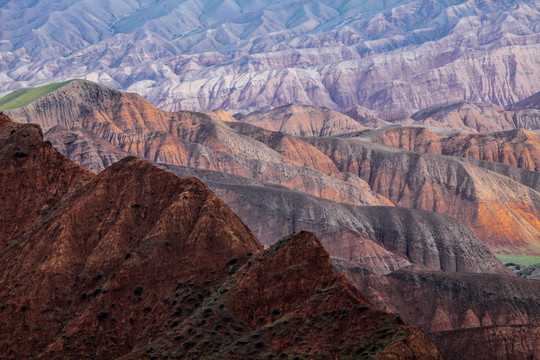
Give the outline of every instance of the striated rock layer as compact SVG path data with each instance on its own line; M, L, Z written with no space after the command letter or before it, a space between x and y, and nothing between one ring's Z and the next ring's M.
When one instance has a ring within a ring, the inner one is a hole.
M290 104L267 111L254 112L246 116L241 118L242 122L250 123L259 127L272 131L284 133L297 136L317 136L322 137L351 132L364 130L366 128L347 116L332 110L325 108L321 108Z
M45 359L94 356L105 359L169 356L193 359L203 357L224 358L252 356L265 359L269 353L302 356L318 354L324 358L356 356L401 359L440 359L437 351L421 332L399 322L396 317L376 310L342 277L333 272L329 256L313 234L302 233L283 240L263 253L259 242L235 214L203 184L195 178L183 179L134 157L127 157L97 175L90 173L67 159L43 141L36 126L15 125L2 118L0 125L0 161L18 171L1 172L1 184L18 183L21 178L39 178L42 187L27 187L16 198L9 187L0 188L3 209L10 209L30 199L52 199L56 202L43 214L32 212L12 214L11 223L21 227L21 236L2 228L2 238L8 240L0 253L0 353L16 359L36 357ZM28 156L16 155L23 149ZM70 183L60 176L70 176Z
M350 262L370 273L387 273L400 268L412 268L448 271L511 274L478 238L462 223L450 217L429 212L393 207L356 206L337 203L317 198L281 187L266 185L247 179L211 171L167 165L160 165L182 177L195 176L203 181L227 203L250 228L264 244L268 245L284 234L301 230L313 231L320 238L322 243L335 261L339 258Z
M514 253L536 253L540 238L540 198L537 172L513 169L504 164L490 164L486 161L458 159L454 157L415 153L380 146L361 139L332 137L324 138L309 137L301 138L262 129L253 125L236 122L223 122L205 114L187 112L169 113L158 110L138 96L115 91L88 82L74 81L24 107L8 112L19 120L25 122L37 121L49 127L61 125L83 136L82 129L89 133L80 143L88 143L88 148L101 148L104 152L80 158L86 166L99 167L98 156L104 167L107 162L123 153L134 154L158 163L187 166L224 172L264 183L280 185L329 200L357 205L393 205L442 213L464 221L492 250ZM478 136L490 151L478 152L478 158L490 158L498 148L522 149L522 153L509 155L509 150L502 151L502 161L532 167L535 163L536 139L528 132L514 132L492 136L495 140ZM67 136L56 138L60 148L76 157L82 152ZM419 146L414 145L415 150L435 151L433 134L425 133L419 137ZM101 139L118 150L100 146L93 138ZM465 154L467 141L456 137L455 142L462 145Z
M537 300L540 289L540 281L497 275L431 272L427 271L400 270L384 276L364 275L362 271L349 264L344 264L336 267L338 271L346 275L377 307L386 311L399 314L407 322L425 332L445 358L464 359L539 359L540 341L540 305Z
M507 177L495 172L475 166L471 163L450 157L401 151L376 146L367 142L351 139L329 138L303 138L308 142L318 148L331 158L340 171L353 173L367 181L372 189L391 200L395 205L447 214L464 222L493 250L505 252L521 251L536 254L540 238L540 193Z
M116 88L139 92L157 106L169 110L185 110L269 108L294 103L322 106L338 110L357 104L372 109L387 111L420 109L449 101L474 101L489 102L502 106L514 103L538 91L540 87L540 5L534 0L459 1L407 0L390 2L369 0L353 1L318 0L269 2L263 1L188 0L179 2L117 0L113 7L108 0L86 2L37 0L25 3L15 0L6 0L0 15L0 92L9 92L24 87L82 77Z
M499 107L489 103L455 102L457 103L447 103L426 108L411 115L411 119L405 119L404 122L418 126L428 126L437 128L456 129L483 133L517 129L540 130L540 111L532 109L527 109L515 111L506 111ZM398 123L404 120L397 120Z
M420 152L453 156L497 162L534 171L540 171L540 132L519 129L495 133L481 134L463 134L457 133L446 136L436 134L427 128L409 127L395 127L370 137L371 141L382 145Z
M314 147L300 140L290 137L277 136L267 145L251 137L238 133L221 121L207 114L188 112L167 113L157 109L138 95L116 91L88 82L75 81L21 108L9 111L9 115L16 121L37 123L44 127L54 144L89 168L98 169L104 168L112 160L126 153L143 157L151 161L202 168L240 175L269 183L279 184L320 197L356 204L391 205L390 201L370 190L366 182L358 178L340 174L329 158ZM87 133L86 140L79 140L80 148L72 141L70 136L54 136L54 126L61 126L80 135ZM97 138L107 142L107 146L100 145L101 141L93 141ZM118 151L112 150L109 145L114 146Z

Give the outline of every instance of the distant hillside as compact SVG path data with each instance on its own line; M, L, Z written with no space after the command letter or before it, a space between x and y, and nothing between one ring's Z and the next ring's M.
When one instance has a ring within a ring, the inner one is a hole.
M540 90L540 4L535 0L453 1L418 0L387 1L367 0L244 1L216 0L157 1L107 0L84 1L58 0L53 2L46 0L26 1L8 0L2 2L0 24L0 94L27 87L76 78L84 78L110 87L136 92L164 110L251 109L268 109L291 103L321 106L340 111L357 104L366 108L398 114L452 101L486 102L505 107Z

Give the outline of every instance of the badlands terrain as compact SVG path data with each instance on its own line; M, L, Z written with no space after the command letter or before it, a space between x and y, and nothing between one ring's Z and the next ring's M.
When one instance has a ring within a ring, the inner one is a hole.
M452 101L486 102L505 107L534 94L540 87L540 6L535 0L409 0L391 1L359 0L245 1L241 0L187 1L152 0L89 0L31 1L5 0L0 3L0 94L27 87L80 78L91 80L113 88L137 92L163 110L184 110L273 108L290 103L321 106L340 111L355 105L392 113L419 109Z
M0 359L421 359L540 360L540 3L535 0L333 0L270 1L222 0L32 0L0 0L0 324Z
M540 216L539 133L534 126L495 131L448 129L458 119L465 123L499 124L500 116L528 110L536 119L538 108L465 113L462 104L420 110L425 119L438 119L421 128L414 115L390 122L371 111L358 120L327 108L294 104L234 117L221 109L199 113L161 111L137 94L121 92L90 82L78 80L42 88L19 91L0 100L4 112L6 169L3 223L18 225L4 228L3 256L16 257L6 265L6 288L1 303L28 314L28 321L6 311L5 349L19 358L35 355L54 357L55 352L131 358L176 356L189 358L264 355L352 354L384 358L385 351L401 358L436 358L435 348L443 357L486 359L537 358L540 334L540 305L537 299L540 282L527 278L535 271L503 265L497 257L538 259L540 244ZM195 265L177 269L200 268L201 275L166 275L197 289L183 289L165 279L147 283L135 266L151 266L158 257L182 262L183 256L192 256ZM373 316L373 327L357 331L349 321L351 305L362 301L394 316L392 330L380 330ZM56 306L51 314L70 314L52 330L47 320L36 320L28 309L58 303L58 278L67 285L61 292L69 304ZM28 280L38 275L16 270L29 261L55 275L35 295ZM202 187L220 196L209 205L194 205L185 187ZM320 304L336 302L331 296L345 297L346 304L323 310L307 288L329 297ZM24 340L33 324L50 332L27 348ZM120 306L104 292L109 286L130 301ZM268 312L250 309L251 300L268 297ZM403 347L396 336L414 336L418 344ZM274 295L256 288L277 280ZM110 329L106 338L92 339L99 329ZM413 332L398 327L409 325L424 332L425 338ZM327 277L344 283L327 294L331 282ZM326 341L334 336L342 342L338 350ZM316 337L313 333L335 328L336 333ZM346 336L365 337L360 347ZM178 307L178 321L166 316ZM221 308L234 307L232 320ZM126 345L113 351L110 344L120 341ZM140 296L149 286L155 297ZM224 321L206 320L218 312ZM301 280L296 272L302 270L310 280ZM58 239L40 244L30 239ZM26 175L20 171L39 172L39 177ZM134 284L121 285L129 275ZM142 228L126 228L134 221ZM12 178L28 179L18 185ZM271 279L262 279L263 274L275 274ZM210 210L208 220L198 219Z

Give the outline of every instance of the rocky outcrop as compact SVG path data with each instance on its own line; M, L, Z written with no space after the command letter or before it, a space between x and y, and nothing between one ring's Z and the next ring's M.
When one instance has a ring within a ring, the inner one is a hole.
M487 134L466 134L458 133L437 135L433 132L425 128L411 127L395 127L370 137L371 141L382 145L420 152L440 154L489 161L501 163L534 171L540 171L540 133L521 129Z
M24 136L25 132L38 131L37 126L21 125L6 137L4 127L13 128L13 124L6 121L0 124L2 162L20 170L1 172L1 184L19 183L21 178L37 178L36 185L13 195L10 187L0 187L3 209L12 209L31 199L55 199L56 203L42 215L34 216L34 212L11 214L10 222L23 230L20 236L4 230L2 234L9 245L0 251L0 352L10 358L21 359L36 357L45 359L94 356L105 359L165 356L230 358L240 354L263 356L269 353L303 356L314 354L337 354L341 356L391 356L398 359L439 359L437 351L421 332L399 322L396 317L376 310L342 277L334 273L328 255L313 234L303 233L284 239L264 253L259 242L235 214L201 182L194 178L182 179L135 157L126 157L97 175L88 172L61 155L36 135ZM19 146L28 155L12 158L12 146ZM33 216L36 221L28 223L26 219ZM33 138L35 147L26 143Z
M152 354L167 354L176 348L176 356L188 358L243 358L255 356L259 358L297 356L329 358L353 356L404 359L440 359L440 355L419 331L400 324L397 318L375 310L364 300L363 296L342 277L334 273L327 253L313 234L301 232L282 239L263 253L256 254L247 263L233 264L230 273L235 273L227 283L223 283L213 297L202 304L203 309L199 314L169 330L153 342L136 347L124 358L129 359L140 358ZM179 342L190 345L179 348L170 346Z
M2 169L0 178L1 204L2 210L0 214L0 253L10 246L12 240L24 238L27 232L33 225L37 226L48 218L48 214L63 200L79 188L83 183L91 178L92 174L88 171L65 157L49 144L44 142L42 132L38 125L12 123L5 115L0 114L0 165ZM51 166L42 166L45 162Z
M387 273L397 269L411 267L430 270L511 274L494 256L482 242L462 223L450 217L429 212L393 207L354 206L321 199L280 187L266 185L245 178L204 170L166 165L161 166L183 177L194 176L202 180L228 204L250 228L265 245L273 244L276 238L295 231L304 230L315 232L334 260L341 259L352 262L369 273Z
M342 266L337 269L347 276L368 298L377 307L386 311L398 314L406 321L424 331L434 342L438 349L445 358L464 359L538 359L540 324L540 311L537 295L540 290L540 281L496 275L475 275L471 274L402 270L383 276L367 276L353 267Z
M296 136L317 136L321 137L363 130L366 128L347 116L330 109L303 105L290 104L267 111L259 111L249 114L240 120L271 131L281 132Z
M378 147L367 142L354 139L326 138L303 138L308 142L315 146L332 159L340 171L353 173L367 181L372 189L391 200L395 205L443 213L461 220L471 228L490 248L506 252L518 251L536 253L535 247L539 243L540 215L540 194L536 191L499 174L450 157L401 151Z

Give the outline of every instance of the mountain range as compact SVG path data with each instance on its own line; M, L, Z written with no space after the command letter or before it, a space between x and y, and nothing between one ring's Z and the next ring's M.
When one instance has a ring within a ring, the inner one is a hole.
M266 251L240 219L198 179L183 179L134 157L127 157L96 175L67 159L43 139L39 126L14 123L2 115L0 119L0 162L4 170L0 176L2 212L0 255L0 319L0 353L6 358L84 358L88 357L133 359L170 357L227 359L259 354L259 358L298 356L347 356L440 359L438 352L421 332L405 324L401 318L374 309L348 281L334 273L328 254L313 234L302 232L283 239ZM264 276L267 287L258 287Z
M493 253L537 256L540 239L540 177L536 168L539 147L537 130L510 130L491 133L467 132L436 127L422 128L389 123L372 130L351 117L323 107L291 105L234 117L221 110L198 112L167 112L157 109L139 95L117 91L86 81L71 81L64 84L20 91L0 100L4 113L19 123L4 119L2 129L5 162L3 235L6 260L5 292L0 295L0 302L9 311L0 314L15 339L1 344L22 344L30 323L52 330L27 348L47 358L65 352L74 355L109 352L117 339L131 345L113 350L127 358L170 356L222 358L266 353L303 354L371 354L379 348L393 354L394 328L407 323L425 332L414 354L401 352L395 356L437 358L429 342L445 357L469 357L499 359L536 356L540 312L535 297L537 281L517 278ZM366 339L358 349L344 339L339 349L304 340L318 338L309 331L327 331L349 318L351 303L372 303L378 311L395 314L392 329L371 328L359 332L343 324L348 333ZM177 247L196 252L191 256L198 265L180 266L179 273L195 266L202 275L186 277L159 270L183 286L162 280L144 284L137 266L154 267L156 256L170 264L185 261L172 255ZM30 289L36 274L19 270L29 262L51 274L42 290ZM338 292L327 293L328 284L314 278L335 279L334 271L343 275ZM351 300L339 310L309 305L336 302L333 294ZM203 244L219 231L223 256L211 252L216 246ZM269 298L264 311L249 308L250 298ZM275 284L275 294L257 292L256 281ZM51 316L38 321L33 308L52 307ZM128 296L121 309L108 296L111 291ZM19 358L32 355L21 348L4 346ZM107 338L90 338L101 327L111 333ZM63 314L64 324L51 329L49 323ZM195 224L191 233L177 234L186 224ZM213 313L233 321L210 322ZM227 252L232 243L243 247L239 253ZM179 306L178 321L166 316ZM50 295L59 293L65 296L68 305ZM312 288L325 299L308 297ZM94 173L63 157L55 148ZM195 202L202 195L211 205ZM141 226L127 230L128 224L135 221ZM225 313L212 302L224 304ZM129 295L140 287L142 295ZM297 305L284 310L285 302ZM484 352L476 351L482 341ZM214 327L226 327L223 334ZM120 193L110 189L127 188Z
M371 109L399 113L455 101L484 102L502 106L513 104L537 92L540 87L539 36L540 7L537 1L483 0L405 0L395 1L351 0L254 1L232 0L200 1L145 0L97 1L26 1L4 0L0 9L0 92L5 93L25 87L82 78L98 82L109 87L137 92L164 110L248 109L276 107L290 103L321 106L339 110L358 105Z

